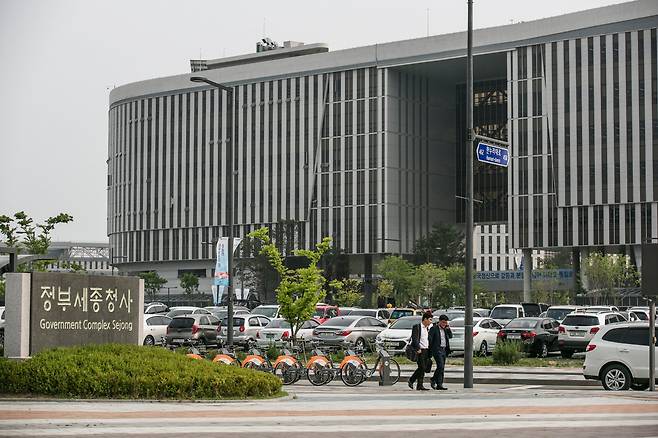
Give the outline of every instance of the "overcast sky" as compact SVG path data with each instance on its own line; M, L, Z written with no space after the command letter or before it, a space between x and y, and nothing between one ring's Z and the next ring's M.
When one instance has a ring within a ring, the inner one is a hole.
M408 1L394 0L235 1L41 0L0 0L0 214L12 214L22 209L39 221L63 211L74 216L74 223L60 226L54 235L55 240L106 242L106 180L108 95L111 87L145 79L189 72L189 59L229 56L255 52L255 42L265 35L280 43L286 40L328 43L331 50L426 36L429 8L429 30L432 35L466 30L466 0ZM621 2L617 0L484 0L475 2L474 27L479 28L532 20Z

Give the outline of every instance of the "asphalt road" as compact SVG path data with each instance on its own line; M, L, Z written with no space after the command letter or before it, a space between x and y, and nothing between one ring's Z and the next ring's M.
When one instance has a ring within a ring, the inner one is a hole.
M131 437L201 434L205 436L257 437L305 437L310 434L321 437L398 437L410 432L430 436L471 437L484 432L508 435L543 437L637 437L658 436L658 394L646 392L611 393L592 387L552 387L541 385L478 385L475 389L465 390L457 385L448 385L450 390L421 392L409 389L404 383L385 388L369 382L357 388L349 388L336 381L327 386L318 388L303 383L286 388L291 396L283 400L243 401L224 403L197 402L99 401L46 401L0 400L0 437L25 436L53 437L93 435Z

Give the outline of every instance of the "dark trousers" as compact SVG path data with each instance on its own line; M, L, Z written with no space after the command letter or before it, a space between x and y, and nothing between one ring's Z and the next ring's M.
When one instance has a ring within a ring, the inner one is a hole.
M418 368L414 372L408 381L411 383L417 382L417 387L423 386L423 382L426 368L427 368L427 362L430 358L429 351L425 349L422 349L420 354L418 354L417 360L417 364Z
M436 363L436 368L431 381L435 383L435 384L439 386L443 386L444 376L444 372L446 357L446 353L445 348L439 347L438 351L434 352L433 355L434 360Z

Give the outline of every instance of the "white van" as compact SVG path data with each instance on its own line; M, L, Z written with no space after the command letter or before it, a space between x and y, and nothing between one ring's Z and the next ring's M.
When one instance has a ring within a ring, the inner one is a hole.
M525 317L523 306L520 304L502 304L494 307L490 313L489 317L495 320L500 325L504 326L514 319L519 318Z

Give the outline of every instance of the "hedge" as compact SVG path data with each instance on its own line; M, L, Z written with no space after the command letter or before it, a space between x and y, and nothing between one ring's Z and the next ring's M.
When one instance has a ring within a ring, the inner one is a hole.
M228 366L203 360L195 360L162 348L112 344L52 349L44 351L25 361L19 362L0 359L0 394L19 394L42 395L69 398L172 399L237 399L271 397L281 394L281 381L271 374Z

